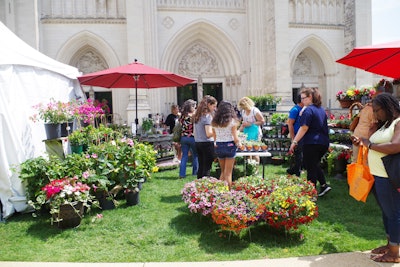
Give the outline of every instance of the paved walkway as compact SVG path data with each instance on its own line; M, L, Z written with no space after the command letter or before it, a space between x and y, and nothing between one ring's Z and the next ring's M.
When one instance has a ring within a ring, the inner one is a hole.
M44 262L0 262L0 267L205 267L203 266L212 267L293 267L368 267L393 266L400 266L400 264L384 263L378 263L369 259L371 253L369 252L356 252L331 254L315 256L299 257L276 259L240 261L210 262L188 262L152 263L66 263Z

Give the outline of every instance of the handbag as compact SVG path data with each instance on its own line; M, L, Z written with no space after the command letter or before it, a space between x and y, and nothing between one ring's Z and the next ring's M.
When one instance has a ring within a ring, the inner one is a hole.
M180 142L182 131L182 126L180 122L176 122L175 127L174 125L173 132L172 141L175 142Z
M357 158L357 162L353 163L347 165L347 178L349 186L349 194L354 198L359 201L366 202L367 197L374 183L374 179L370 172L370 168L366 165L368 149L364 146L360 145L358 154Z
M381 159L388 175L389 179L389 180L396 190L400 192L400 153L396 153L398 154L392 154L382 157Z
M349 130L352 131L354 131L358 124L360 118L358 113L353 119L353 109L355 107L357 107L360 111L363 107L362 103L356 102L352 104L349 109L349 117L352 118L352 120L349 126Z

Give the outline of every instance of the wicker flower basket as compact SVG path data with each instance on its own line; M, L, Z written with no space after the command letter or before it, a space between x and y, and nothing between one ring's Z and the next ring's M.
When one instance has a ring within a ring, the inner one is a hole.
M53 224L55 224L58 228L62 229L69 228L73 228L79 226L83 215L84 207L82 202L77 202L73 204L69 204L61 205L60 208L60 212L57 214L53 214Z
M356 101L352 100L339 100L339 101L341 108L348 108Z

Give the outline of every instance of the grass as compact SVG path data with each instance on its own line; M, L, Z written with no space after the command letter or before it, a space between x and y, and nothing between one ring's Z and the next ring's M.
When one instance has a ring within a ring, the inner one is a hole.
M74 229L60 230L50 225L48 214L35 218L30 214L14 214L4 224L0 224L0 234L2 241L0 248L0 261L32 261L103 262L154 262L219 261L290 257L354 251L365 251L385 243L380 211L373 196L369 196L367 203L360 203L349 196L346 181L328 178L333 190L318 201L320 216L309 225L300 227L297 231L283 232L272 230L265 225L259 225L251 229L251 239L248 233L240 239L221 231L207 218L189 212L186 205L182 202L180 192L186 182L195 179L194 175L183 179L178 179L178 169L156 173L152 179L144 184L139 205L128 207L122 199L117 209L103 211L96 209L85 216L80 226ZM266 165L266 176L284 174L286 168L279 166ZM103 213L103 219L92 221L98 213Z

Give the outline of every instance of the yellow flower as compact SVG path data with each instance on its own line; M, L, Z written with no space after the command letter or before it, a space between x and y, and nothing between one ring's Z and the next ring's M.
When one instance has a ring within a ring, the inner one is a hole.
M346 91L346 95L351 97L355 95L355 94L354 90L350 89Z

